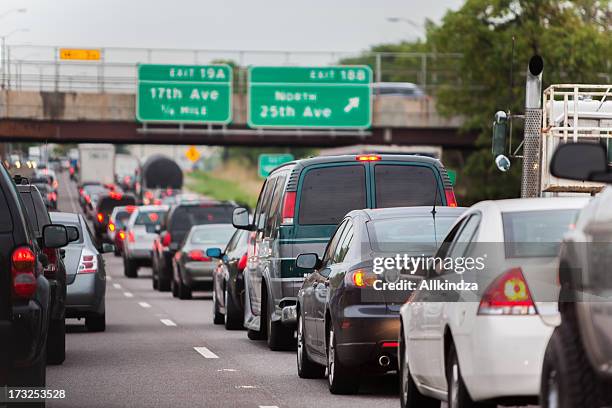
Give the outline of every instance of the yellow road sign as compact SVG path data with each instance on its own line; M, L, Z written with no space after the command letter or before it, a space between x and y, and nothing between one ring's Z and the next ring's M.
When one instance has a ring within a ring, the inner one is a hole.
M200 159L201 155L195 146L190 146L185 153L186 158L192 162L196 162Z
M62 48L59 52L60 59L65 60L91 60L96 61L101 59L101 51L98 49L70 49Z

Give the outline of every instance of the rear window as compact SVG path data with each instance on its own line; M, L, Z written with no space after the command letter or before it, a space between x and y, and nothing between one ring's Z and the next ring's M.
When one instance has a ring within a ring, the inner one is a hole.
M226 244L230 239L235 231L235 230L231 224L225 225L219 225L211 226L203 228L199 228L193 232L190 243L198 245L219 244Z
M551 257L557 256L560 242L563 235L574 221L578 213L577 209L563 210L529 211L519 212L507 212L502 214L506 258Z
M140 212L137 216L135 221L135 225L160 225L162 221L166 211L147 211L145 212Z
M131 215L128 211L120 211L116 213L115 218L114 225L115 223L116 228L121 229L125 228L126 225Z
M98 211L106 213L112 212L112 209L119 206L135 205L135 199L133 196L125 195L121 195L120 198L106 197L101 198L98 205Z
M432 216L422 217L399 218L376 220L367 223L367 229L370 239L370 243L373 250L383 252L390 252L423 251L427 253L434 253L438 243L442 242L454 222L459 214L456 216L436 216L435 223Z
M361 165L351 165L347 166L326 167L308 170L302 183L298 223L302 225L336 225L349 212L355 209L361 209L367 206L366 199L365 168Z
M212 206L204 205L202 206L179 206L174 212L171 222L170 228L174 230L188 230L195 225L223 223L231 223L232 220L233 206Z
M441 205L443 192L438 191L436 197L436 191L438 188L437 180L432 169L424 166L408 165L392 165L380 164L375 166L375 172L376 208L402 207L409 206L426 206L433 205L435 197L436 204Z

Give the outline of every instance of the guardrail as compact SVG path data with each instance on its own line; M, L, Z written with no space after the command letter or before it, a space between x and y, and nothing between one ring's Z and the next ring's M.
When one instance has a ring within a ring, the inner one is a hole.
M366 64L373 68L375 82L411 82L417 84L427 93L431 93L441 84L460 85L458 71L461 54L369 52L357 53L326 51L262 51L120 48L116 47L100 48L100 60L90 61L60 60L59 55L60 47L25 45L7 45L2 55L2 71L0 86L4 89L78 92L135 92L137 84L137 65L144 63L175 64L207 64L217 62L226 62L234 65L234 90L238 93L246 93L247 69L248 65L313 65Z

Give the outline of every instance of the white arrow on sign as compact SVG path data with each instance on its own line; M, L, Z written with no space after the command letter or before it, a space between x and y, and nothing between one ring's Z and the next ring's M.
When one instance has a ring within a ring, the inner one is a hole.
M349 113L353 108L358 108L360 103L360 98L358 97L352 97L354 98L349 98L348 104L344 107L344 111L345 113Z

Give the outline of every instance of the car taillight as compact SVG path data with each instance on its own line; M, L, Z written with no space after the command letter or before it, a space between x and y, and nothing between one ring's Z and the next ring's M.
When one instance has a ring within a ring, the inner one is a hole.
M285 194L284 199L282 211L282 224L293 224L294 220L295 205L296 199L296 192L291 192L287 191Z
M52 184L53 188L56 189L57 189L59 185L57 180L54 180Z
M162 234L162 238L161 242L162 246L167 247L169 247L171 243L171 235L167 230L166 232Z
M381 156L377 155L360 155L356 156L356 158L357 161L379 161L381 160Z
M97 259L95 255L91 252L87 250L83 250L77 272L79 274L97 273Z
M399 342L395 341L385 341L387 342L382 342L381 347L382 348L396 348L399 346Z
M247 264L247 253L245 253L240 259L237 265L238 269L241 271L245 269Z
M199 250L193 250L188 253L188 257L193 261L204 262L210 261L212 259L211 258L205 255L203 251Z
M91 197L88 195L85 196L85 200L89 205L91 202Z
M478 311L478 315L536 315L537 311L521 268L512 268L495 279L486 289L481 299Z
M37 283L35 275L36 256L30 248L26 247L19 247L13 251L11 258L12 289L14 297L29 299L35 294L37 287Z
M128 242L133 243L135 242L135 236L133 232L134 231L129 231L127 235L128 241Z
M130 214L132 214L136 208L137 207L133 206L129 205L131 206L126 206L126 211Z
M110 232L114 232L116 228L114 224L115 223L110 222L108 226L108 228Z
M447 189L449 190L445 190L445 195L447 203L447 206L452 207L457 207L457 203L454 192L452 189Z
M346 275L345 280L348 285L361 288L372 286L377 279L377 275L372 272L362 269L356 269L358 270L349 271Z
M57 196L55 192L51 192L47 194L47 196L48 200L52 201L56 201L57 200Z
M124 231L119 231L118 237L119 235L120 240L123 240L121 241L125 240L126 236L126 235Z
M57 263L58 263L56 250L52 248L44 248L43 251L47 257L49 262L48 264L44 269L44 273L46 277L50 277L53 278L57 269Z
M100 224L101 223L104 221L104 214L100 213L97 213L97 220Z

